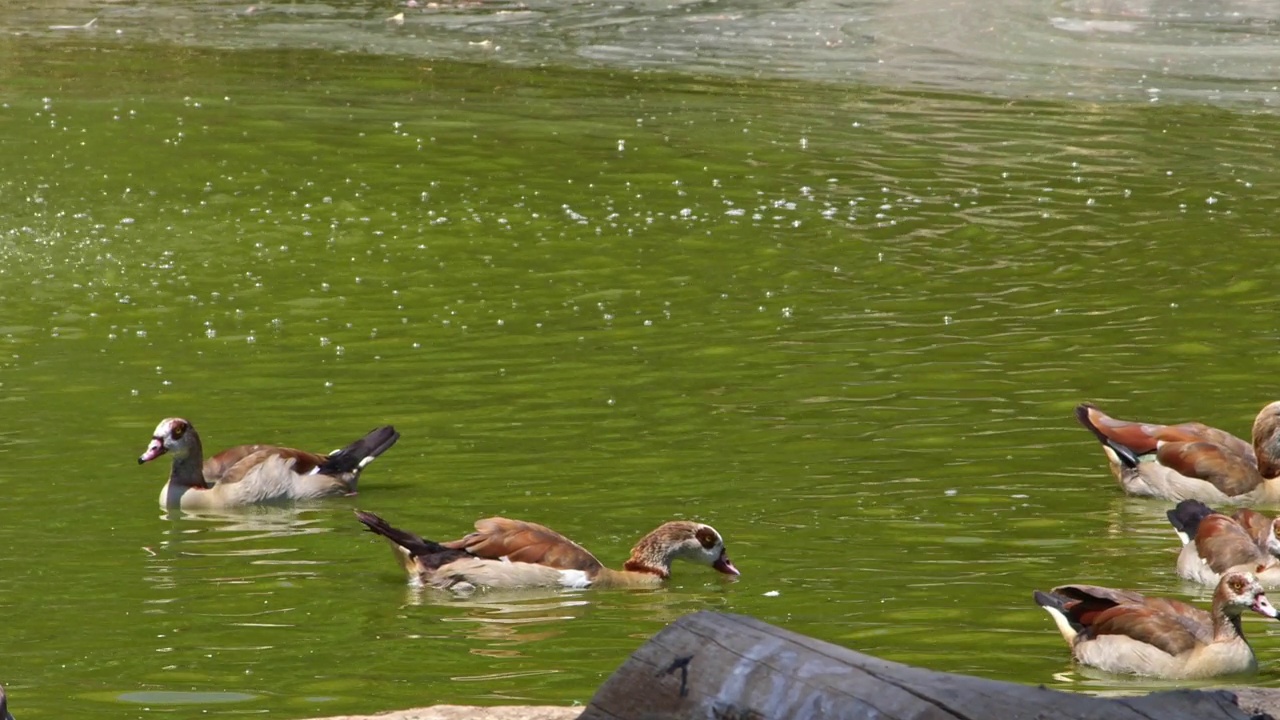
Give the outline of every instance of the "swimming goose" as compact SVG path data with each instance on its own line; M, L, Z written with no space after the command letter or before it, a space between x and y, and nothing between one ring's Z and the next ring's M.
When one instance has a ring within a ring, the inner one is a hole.
M1272 619L1278 615L1257 579L1249 573L1231 572L1223 576L1215 591L1210 612L1173 600L1146 597L1136 592L1085 585L1068 585L1055 588L1051 593L1034 592L1035 601L1048 612L1071 649L1076 661L1108 672L1140 675L1168 679L1192 679L1256 671L1256 658L1241 629L1241 615L1246 608Z
M1264 553L1280 558L1280 518L1274 518L1254 510L1246 508L1238 508L1229 516L1242 527ZM1195 537L1198 526L1201 520L1211 514L1222 513L1197 500L1183 500L1166 514L1183 545L1188 544Z
M357 518L370 531L388 538L414 582L459 592L469 592L479 588L506 589L544 587L584 588L589 587L656 587L669 577L671 563L678 558L708 566L728 575L740 575L727 555L721 535L709 525L688 521L669 521L642 538L632 550L623 570L608 569L588 551L553 530L534 523L497 517L478 520L475 531L456 541L437 543L395 528L373 513L355 510Z
M362 438L327 455L268 445L244 445L230 448L204 461L200 438L191 423L181 418L168 418L159 423L147 448L137 461L140 465L168 453L174 456L170 475L159 496L160 505L188 510L212 509L306 500L354 493L361 470L395 443L399 435L390 425L376 428Z
M1252 445L1224 431L1195 422L1172 425L1124 421L1110 417L1091 404L1081 404L1076 409L1076 418L1100 440L1112 471L1127 494L1179 501L1190 498L1215 503L1254 504L1280 504L1280 403L1273 402L1262 409L1252 426Z
M1176 564L1179 577L1206 585L1216 585L1223 574L1231 571L1252 572L1265 588L1280 588L1280 560L1270 553L1265 540L1275 538L1271 535L1259 542L1236 518L1215 511L1199 501L1185 500L1167 512L1167 517L1184 543Z

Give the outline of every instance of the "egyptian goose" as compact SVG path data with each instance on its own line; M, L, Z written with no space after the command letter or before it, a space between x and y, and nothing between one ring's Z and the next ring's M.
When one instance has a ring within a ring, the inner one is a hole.
M547 587L579 588L594 587L656 587L669 577L671 563L678 558L708 566L728 575L740 575L727 555L721 535L709 525L688 521L669 521L642 538L631 551L631 556L621 571L606 568L588 551L553 530L534 523L495 517L476 521L475 531L456 541L437 543L391 526L375 514L356 510L357 518L367 529L389 540L413 582L463 593L479 588L500 589Z
M182 418L169 418L160 422L146 450L138 459L140 465L167 453L174 456L170 475L158 498L161 505L189 510L211 509L306 500L354 493L361 469L396 443L399 435L390 425L376 428L360 439L327 455L261 444L236 446L204 460L200 438L192 424Z
M1110 417L1094 406L1085 402L1076 408L1076 418L1101 441L1113 472L1127 494L1175 500L1194 499L1215 503L1252 504L1280 504L1280 411L1280 402L1273 402L1262 409L1253 424L1252 445L1224 431L1195 422L1172 425L1123 421Z
M1280 558L1280 518L1273 518L1262 513L1246 508L1238 508L1230 516L1243 528L1263 552ZM1199 522L1208 515L1219 512L1197 500L1184 500L1166 514L1184 546L1194 538Z
M0 720L14 720L12 715L8 712L7 705L7 696L4 687L0 685Z
M1223 574L1231 571L1252 572L1266 589L1280 588L1280 561L1269 550L1266 539L1274 539L1273 534L1261 540L1254 536L1234 517L1217 512L1197 500L1185 500L1167 512L1167 517L1184 543L1176 564L1178 576L1205 585L1216 585Z
M1049 613L1069 646L1076 661L1108 672L1140 675L1168 679L1195 679L1257 670L1256 658L1241 629L1241 615L1246 608L1273 619L1278 611L1270 603L1257 579L1251 573L1231 572L1222 577L1215 591L1210 612L1170 599L1146 597L1136 592L1085 585L1068 585L1055 588L1051 593L1034 592L1035 601Z

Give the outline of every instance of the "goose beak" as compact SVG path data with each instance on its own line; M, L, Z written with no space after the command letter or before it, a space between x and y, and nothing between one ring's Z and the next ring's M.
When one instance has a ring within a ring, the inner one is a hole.
M138 464L142 464L154 459L165 453L165 448L161 438L153 438L149 444L146 450L138 459Z
M715 570L728 575L737 576L741 574L729 558L725 552L722 552L718 559L712 565Z
M1267 617L1276 618L1278 615L1277 609L1271 604L1265 594L1259 593L1255 597L1251 608L1256 612Z

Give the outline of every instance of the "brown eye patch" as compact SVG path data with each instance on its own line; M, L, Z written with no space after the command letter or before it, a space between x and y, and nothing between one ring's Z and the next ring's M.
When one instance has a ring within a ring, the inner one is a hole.
M1228 583L1229 588L1235 593L1241 593L1245 587L1245 582L1243 578L1239 577L1233 577Z
M186 424L177 424L171 429L171 434L173 438L177 439L182 437L186 430Z
M719 538L715 531L708 527L704 526L698 529L695 533L695 537L704 548L711 549L719 542Z

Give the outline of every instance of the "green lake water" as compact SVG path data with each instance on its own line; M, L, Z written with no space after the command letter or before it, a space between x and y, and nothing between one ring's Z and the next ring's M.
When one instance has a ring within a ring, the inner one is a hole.
M310 717L444 703L581 703L644 640L682 614L704 609L741 613L880 657L946 671L1089 692L1138 692L1165 685L1078 670L1031 590L1079 580L1207 601L1208 591L1179 581L1163 503L1122 498L1092 437L1071 418L1075 403L1091 399L1122 418L1206 421L1245 434L1258 408L1275 398L1280 330L1271 227L1280 193L1280 124L1261 59L1274 41L1225 16L1187 22L1058 2L1049 17L1027 5L949 25L930 1L893 14L882 4L747 6L461 5L435 12L392 4L66 4L9 4L0 13L0 568L0 675L17 718ZM435 539L461 536L477 518L498 514L549 524L617 566L637 538L668 518L697 518L722 532L741 579L682 564L662 591L533 593L461 599L410 589L387 548L352 519L356 506ZM158 420L186 416L211 450L256 441L329 451L386 422L403 438L364 475L359 496L306 507L195 516L156 507L167 466L135 464ZM1280 686L1280 624L1245 620L1264 669L1251 683Z

